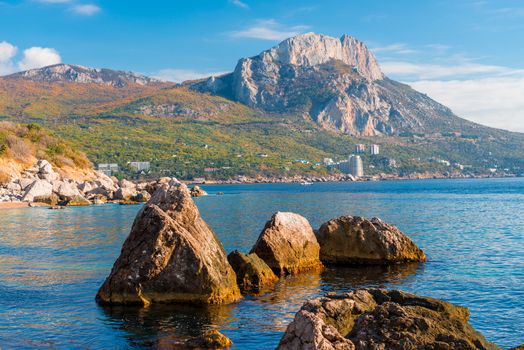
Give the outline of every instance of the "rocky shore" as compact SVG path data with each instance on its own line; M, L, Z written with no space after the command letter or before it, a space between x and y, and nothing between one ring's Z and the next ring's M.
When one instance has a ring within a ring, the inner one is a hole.
M100 172L93 171L87 180L75 180L57 172L47 160L38 160L33 166L23 171L18 176L12 176L10 180L0 185L0 208L12 208L45 205L53 207L62 206L80 206L113 202L124 204L131 204L143 202L147 202L158 188L169 182L171 178L166 177L151 181L135 182L123 179L119 180L114 177L110 177ZM203 196L208 194L196 186L192 190L192 196Z
M240 176L233 179L222 180L218 179L206 179L205 184L261 184L284 183L311 183L334 182L374 181L409 180L445 179L473 179L509 177L516 177L513 175L501 176L495 175L451 174L453 175L439 173L427 172L425 173L415 173L404 176L389 174L381 174L370 176L364 176L359 178L355 177L350 174L336 174L324 176L294 176L290 177L282 176L272 177L258 176L254 177ZM186 181L189 184L198 182Z
M96 296L97 302L104 305L125 304L180 303L201 305L234 303L247 294L256 298L260 292L275 285L281 277L313 270L322 270L324 265L381 265L426 262L426 255L411 239L397 228L376 218L369 219L347 215L332 219L313 230L307 219L295 213L277 212L266 223L249 253L234 251L227 256L222 244L200 215L188 187L174 178L159 185L149 200L136 216L133 226L111 271ZM435 349L493 350L499 348L488 341L469 324L469 310L440 300L394 290L360 289L340 295L329 293L324 297L306 301L287 328L277 348L281 350L372 350L385 349L402 350ZM199 348L230 348L231 342L218 332L189 340L185 345L190 348L192 343Z

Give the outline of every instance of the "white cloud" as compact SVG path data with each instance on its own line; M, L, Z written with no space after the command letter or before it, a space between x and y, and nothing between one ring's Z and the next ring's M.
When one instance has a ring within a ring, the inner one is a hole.
M36 47L32 47L23 51L23 59L18 63L18 67L22 70L27 70L36 68L40 68L46 66L61 63L61 58L59 54L55 49L49 48Z
M230 0L229 2L238 7L245 9L249 9L249 6L244 2L240 0Z
M17 47L5 41L1 41L3 42L0 42L0 62L5 62L10 60L16 55L17 51Z
M192 80L204 78L211 76L218 76L229 72L200 72L192 70L180 69L163 69L153 74L153 77L163 80L170 81L178 83L183 82L188 80Z
M302 33L309 28L308 26L298 25L300 26L285 27L272 19L267 20L259 20L254 24L246 29L229 33L230 36L234 38L246 38L266 40L282 40Z
M476 79L456 80L445 81L441 80L424 80L408 83L415 89L422 92L449 107L459 116L489 126L516 131L524 132L524 74L517 76L509 76L489 77Z
M455 64L451 63L447 64L416 63L401 61L386 61L381 63L382 70L388 75L397 79L402 80L436 79L441 78L457 78L476 75L496 74L501 75L513 73L514 70L502 66L481 64L472 62L466 62Z
M395 43L390 45L375 47L371 48L371 51L375 53L384 53L403 54L401 55L408 54L412 54L417 52L416 50L409 48L407 44L401 43Z
M101 8L96 5L92 4L80 4L72 6L71 10L75 13L82 15L90 16L95 14L101 11Z
M0 44L0 76L12 73L16 70L13 62L13 59L17 52L17 47L3 40Z

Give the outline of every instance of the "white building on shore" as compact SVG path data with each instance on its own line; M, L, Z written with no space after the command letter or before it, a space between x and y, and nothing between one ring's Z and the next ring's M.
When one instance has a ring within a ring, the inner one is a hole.
M372 155L378 155L380 152L380 146L376 144L371 144L369 147L369 154Z
M354 176L356 177L360 177L364 176L363 162L361 157L358 155L353 155L349 157L349 173Z
M117 163L102 163L98 164L98 170L108 176L112 176L114 173L118 173L119 171L119 167Z
M366 149L366 145L364 144L355 144L355 154L361 154L365 153Z
M150 169L150 162L130 162L128 166L138 172L143 171L149 171Z

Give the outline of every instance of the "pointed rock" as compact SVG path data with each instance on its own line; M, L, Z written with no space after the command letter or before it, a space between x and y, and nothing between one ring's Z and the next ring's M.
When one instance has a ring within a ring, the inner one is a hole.
M114 265L111 273L98 292L96 299L99 303L120 304L141 304L175 302L201 304L217 304L234 302L241 297L236 281L236 275L227 260L224 249L215 235L201 217L197 208L192 200L187 186L176 181L171 181L157 190L137 215L129 236L124 243L121 253Z
M293 274L309 270L317 270L322 268L322 264L319 259L319 252L320 248L313 231L307 219L297 214L288 212L276 212L266 224L258 239L250 253L255 253L279 276L289 274Z

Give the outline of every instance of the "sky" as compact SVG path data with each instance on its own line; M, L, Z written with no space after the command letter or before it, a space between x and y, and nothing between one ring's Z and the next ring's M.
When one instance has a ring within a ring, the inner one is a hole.
M129 70L177 82L233 70L239 58L255 55L288 37L306 32L313 32L339 37L345 33L362 40L374 53L386 76L406 83L451 108L459 116L489 126L524 132L524 0L321 0L175 0L155 1L111 0L0 0L0 75L62 62L100 68Z

